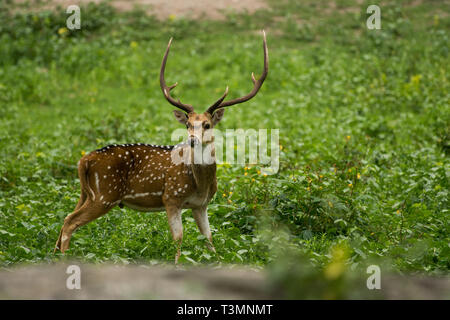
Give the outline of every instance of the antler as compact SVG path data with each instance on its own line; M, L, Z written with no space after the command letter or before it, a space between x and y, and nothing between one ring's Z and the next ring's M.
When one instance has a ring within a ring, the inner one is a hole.
M225 107L244 102L249 100L255 96L258 92L267 76L268 72L268 61L269 59L268 54L268 50L266 40L266 35L263 29L263 39L264 61L264 66L263 71L261 77L257 80L256 80L253 72L251 76L254 86L252 91L248 95L238 98L223 102L225 97L228 92L228 86L224 95L217 101L213 105L208 108L207 113L213 114L215 110Z
M165 81L164 74L169 51L172 41L173 38L170 38L168 45L163 58L161 67L160 72L160 85L164 95L168 102L177 107L183 110L188 113L193 112L194 108L190 105L181 103L181 101L180 100L176 101L173 97L170 96L170 92L173 88L177 86L177 82L171 86L167 86Z

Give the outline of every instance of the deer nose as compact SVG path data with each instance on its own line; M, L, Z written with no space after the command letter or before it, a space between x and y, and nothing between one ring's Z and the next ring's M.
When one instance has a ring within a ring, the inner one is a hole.
M190 135L188 139L188 143L191 147L195 147L194 146L199 144L200 142L200 141L196 136L192 135Z

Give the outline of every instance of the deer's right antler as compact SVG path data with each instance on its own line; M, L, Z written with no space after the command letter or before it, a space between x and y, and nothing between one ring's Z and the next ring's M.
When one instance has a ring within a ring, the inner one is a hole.
M210 113L211 115L218 109L240 103L247 101L254 97L258 92L262 85L268 73L269 61L268 51L265 33L263 29L263 40L264 62L264 66L262 74L258 80L256 80L254 74L251 75L254 86L251 92L245 96L227 101L223 101L228 91L228 86L223 96L211 106L210 106L206 112Z
M186 104L183 104L178 98L178 101L174 99L174 98L170 96L170 92L173 88L177 86L178 82L170 86L167 86L165 81L164 74L169 51L172 41L173 37L169 41L167 48L164 55L160 71L160 85L164 95L168 102L177 107L188 113L194 112L194 108L190 105Z

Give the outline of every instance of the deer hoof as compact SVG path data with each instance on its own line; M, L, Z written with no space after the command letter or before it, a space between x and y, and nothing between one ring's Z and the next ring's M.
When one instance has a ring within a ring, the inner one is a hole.
M210 244L212 243L207 243L207 248L214 253L216 253L216 249L215 249L214 245Z

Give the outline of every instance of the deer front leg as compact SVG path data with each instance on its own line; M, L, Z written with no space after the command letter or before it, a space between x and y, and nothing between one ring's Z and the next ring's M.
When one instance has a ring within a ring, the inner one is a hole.
M181 254L181 247L183 235L183 230L181 214L181 208L173 205L166 205L166 210L168 218L168 221L174 242L175 242L177 250L175 257L175 263L176 265Z
M193 211L193 215L200 232L206 237L208 241L207 244L208 249L215 253L216 251L213 245L212 240L212 235L210 229L207 211L207 207L206 206L204 207L196 208L191 211Z

